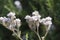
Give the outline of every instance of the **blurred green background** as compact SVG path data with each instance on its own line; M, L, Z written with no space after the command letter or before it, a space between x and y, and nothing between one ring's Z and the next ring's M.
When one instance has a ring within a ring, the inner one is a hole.
M20 28L20 29L22 32L21 36L23 37L27 32L29 36L29 40L38 40L37 36L34 34L35 33L31 31L28 26L25 19L24 18L27 14L31 15L31 13L35 10L39 11L43 19L43 17L51 16L52 18L53 26L50 31L46 38L46 40L60 40L60 0L19 0L21 3L22 7L22 11L17 9L15 5L14 6L14 1L17 1L15 0L0 0L0 16L6 16L8 12L9 14L10 11L14 11L16 13L16 17L21 19L22 20L22 24ZM0 23L0 40L20 40L16 38L11 35L13 33L11 31L7 29L2 25ZM43 27L41 24L39 29L41 29L39 31L41 36L43 36L45 32L44 33L44 28L41 27Z

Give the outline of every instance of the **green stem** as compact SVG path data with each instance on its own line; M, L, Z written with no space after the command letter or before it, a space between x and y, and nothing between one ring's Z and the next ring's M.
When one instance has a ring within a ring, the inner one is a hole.
M28 33L26 33L26 40L28 40Z

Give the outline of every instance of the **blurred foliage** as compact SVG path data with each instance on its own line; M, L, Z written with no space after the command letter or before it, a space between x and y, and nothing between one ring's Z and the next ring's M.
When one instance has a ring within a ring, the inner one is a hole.
M51 16L52 17L52 21L55 29L51 30L50 31L46 38L46 40L60 40L59 36L60 38L60 0L18 0L21 2L22 6L22 11L20 13L20 10L19 10L15 7L14 2L16 0L0 0L0 16L6 16L6 15L9 11L13 11L17 14L15 15L22 20L22 25L20 29L22 32L22 38L28 31L28 39L31 40L38 40L37 36L34 34L35 33L31 31L28 26L26 22L25 21L24 17L28 14L31 15L31 14L34 10L38 10L40 13L42 17ZM0 40L19 40L17 39L11 35L13 33L11 31L7 29L3 26L0 24ZM44 30L43 32L44 29L42 25L41 24L39 29L41 29L39 31L41 36L43 36L45 32ZM51 32L51 33L50 34L50 32Z

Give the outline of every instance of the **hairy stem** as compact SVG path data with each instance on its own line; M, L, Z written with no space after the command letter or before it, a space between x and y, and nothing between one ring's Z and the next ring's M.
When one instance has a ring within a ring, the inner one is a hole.
M34 31L37 36L38 36L39 40L41 40L41 38L39 34L40 33L38 33L35 31Z

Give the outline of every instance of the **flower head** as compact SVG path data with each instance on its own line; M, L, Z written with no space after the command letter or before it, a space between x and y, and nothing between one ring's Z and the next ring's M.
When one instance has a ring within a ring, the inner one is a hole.
M15 13L14 12L10 12L6 15L9 17L11 16L15 16Z
M12 20L14 20L16 17L14 12L10 12L6 15Z
M25 19L30 19L31 17L32 16L26 15Z
M35 11L31 13L33 14L31 15L35 16L39 15L39 12L37 11Z
M52 18L48 16L47 18L46 16L46 20L52 20Z
M50 21L46 21L46 22L42 24L46 25L51 25L53 23Z
M21 25L21 20L20 19L16 19L16 24L19 28Z
M4 16L2 21L7 22L8 20L9 19L5 17Z
M3 22L7 22L8 20L8 18L4 17L0 17L0 21Z
M32 16L33 21L37 21L38 19L38 17L36 16Z
M0 21L1 21L5 18L2 17L0 17Z
M41 19L40 23L43 23L45 25L51 25L52 24L51 19L50 17L46 17L46 18Z
M21 20L20 19L16 19L16 22L21 22Z

